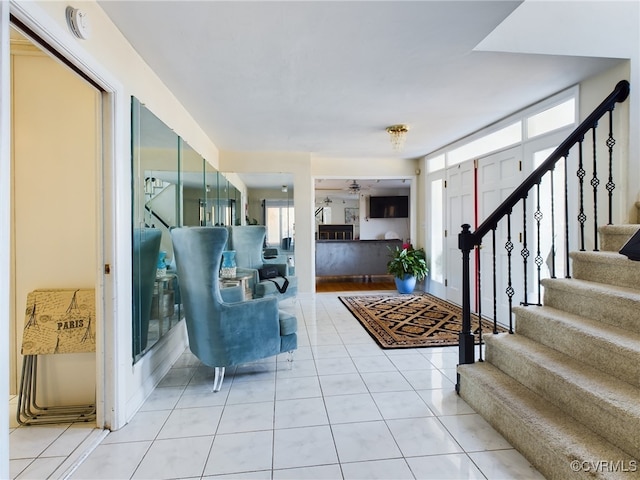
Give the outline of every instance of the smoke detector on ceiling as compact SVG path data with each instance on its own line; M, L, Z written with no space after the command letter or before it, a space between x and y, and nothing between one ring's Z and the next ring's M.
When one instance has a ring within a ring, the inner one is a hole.
M85 11L69 6L66 9L66 17L68 25L71 31L77 38L84 39L89 38L90 32L90 27L87 14Z

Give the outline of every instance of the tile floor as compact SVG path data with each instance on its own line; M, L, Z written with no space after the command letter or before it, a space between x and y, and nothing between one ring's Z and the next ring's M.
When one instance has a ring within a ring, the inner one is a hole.
M337 298L336 293L302 296L284 308L295 311L299 321L299 347L291 364L284 355L228 370L221 392L211 393L213 370L202 365L187 349L126 427L106 435L88 456L80 450L97 431L83 425L61 425L12 428L10 435L10 477L20 479L66 478L79 479L368 479L538 479L543 477L491 427L454 393L457 347L398 350L381 350Z

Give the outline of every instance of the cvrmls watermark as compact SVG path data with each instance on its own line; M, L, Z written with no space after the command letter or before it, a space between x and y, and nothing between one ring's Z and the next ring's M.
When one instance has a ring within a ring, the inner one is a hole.
M589 461L573 460L570 465L573 472L597 472L601 473L626 472L634 472L638 471L638 462L635 460L605 460Z

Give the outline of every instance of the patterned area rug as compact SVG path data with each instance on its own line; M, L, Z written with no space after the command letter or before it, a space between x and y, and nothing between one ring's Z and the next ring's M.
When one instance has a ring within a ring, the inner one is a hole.
M406 348L448 346L458 345L458 335L461 329L462 309L458 306L429 294L419 294L415 295L375 295L339 297L348 309L360 322L382 348ZM482 325L483 334L493 332L493 322L483 320ZM478 317L472 314L472 333L478 328ZM500 327L499 331L507 331Z

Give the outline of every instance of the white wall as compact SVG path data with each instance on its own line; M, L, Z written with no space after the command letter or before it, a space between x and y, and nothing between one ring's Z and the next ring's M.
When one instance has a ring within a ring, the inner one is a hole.
M410 195L409 189L383 190L372 189L362 196L361 205L360 225L361 239L384 239L387 232L393 232L397 233L399 238L404 241L411 241L415 244L415 239L411 239L411 220L417 218L415 211L410 210L408 218L370 218L368 215L369 211L369 197L379 195L391 196ZM411 207L415 210L415 206Z
M345 224L345 208L358 208L358 220L354 223L353 234L355 239L360 239L360 226L362 219L362 213L360 196L356 197L350 196L350 198L340 198L345 193L337 190L333 196L331 191L315 191L315 207L314 211L320 208L329 208L329 217L325 222L321 222L322 214L318 214L316 218L316 239L319 224ZM324 202L328 196L332 201L328 206Z
M411 239L411 218L416 218L417 214L411 215L407 218L369 218L368 213L370 196L410 196L410 189L372 189L353 197L342 199L344 191L337 191L332 195L330 190L316 191L315 208L326 207L324 200L327 196L333 201L328 206L331 214L330 221L324 223L333 224L345 224L345 208L357 208L359 217L354 226L354 238L362 240L384 239L387 232L394 232L398 234L398 238L416 243L417 239Z
M323 178L394 179L406 179L410 181L409 205L410 219L379 219L366 221L365 217L367 209L366 198L361 195L360 202L360 239L383 238L384 232L397 228L401 237L411 239L415 246L422 246L421 239L418 235L418 226L424 224L424 205L418 202L419 195L418 170L420 163L420 159L399 159L395 158L381 159L359 158L333 158L317 156L313 156L311 168L312 180ZM339 223L334 218L332 223ZM408 225L408 233L404 234Z
M552 55L571 55L626 59L630 60L628 79L631 85L631 93L627 101L629 110L629 128L631 132L640 132L640 96L636 90L640 84L640 1L566 1L562 2L532 1L524 2L477 46L476 50ZM632 205L640 198L640 135L634 134L628 138L628 160L625 190L627 214L635 215ZM583 98L588 105L589 98Z

